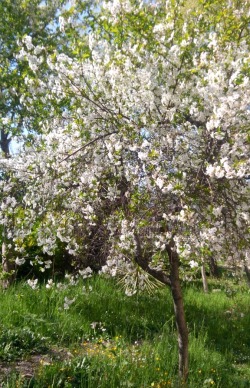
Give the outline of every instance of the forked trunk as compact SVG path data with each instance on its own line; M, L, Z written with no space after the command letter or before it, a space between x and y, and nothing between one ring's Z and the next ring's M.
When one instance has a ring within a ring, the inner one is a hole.
M170 275L171 285L170 285L174 304L174 308L178 337L179 359L179 375L183 383L185 384L187 380L188 376L188 330L185 315L183 300L180 281L179 274L179 258L177 252L168 247L167 249L169 257L170 265Z
M188 376L188 330L185 315L179 275L179 257L177 253L174 249L174 242L171 243L166 246L166 250L168 254L170 266L170 272L169 276L164 273L164 271L152 269L148 264L147 260L145 260L141 246L139 234L135 233L135 238L137 250L137 253L135 257L137 264L152 276L164 284L168 285L171 289L174 306L175 317L178 336L179 367L179 375L184 387L186 383Z

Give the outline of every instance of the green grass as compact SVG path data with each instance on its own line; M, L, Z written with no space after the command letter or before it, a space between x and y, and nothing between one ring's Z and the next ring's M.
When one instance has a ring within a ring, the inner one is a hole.
M1 387L11 388L18 387L68 387L105 388L132 387L136 388L163 387L180 387L177 370L178 366L177 341L171 296L168 288L158 289L153 295L143 294L126 297L122 291L118 289L115 282L97 277L59 291L55 288L47 289L43 285L35 291L25 284L19 284L1 293L0 326L0 364L21 359L28 361L35 354L47 354L48 362L37 364L33 377L15 371L7 376L0 376ZM210 282L210 287L222 290L204 295L200 283L187 285L183 288L187 319L190 335L190 365L189 388L214 387L250 387L250 293L246 287L220 280L221 283ZM68 310L64 309L65 297L76 300L70 305ZM62 349L65 356L58 357L55 349Z

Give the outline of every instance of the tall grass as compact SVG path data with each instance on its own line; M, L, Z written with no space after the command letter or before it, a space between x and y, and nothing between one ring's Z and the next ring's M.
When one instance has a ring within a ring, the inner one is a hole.
M16 373L2 377L1 387L72 387L105 388L132 387L136 388L163 387L179 387L177 368L178 363L177 342L171 296L167 288L158 289L153 295L143 294L126 297L113 281L97 277L71 287L59 290L55 288L48 289L43 285L34 291L27 284L19 284L1 293L0 326L0 362L27 359L33 354L48 353L49 362L38 364L33 378ZM247 289L230 285L232 292L228 292L228 287L220 287L221 291L204 294L199 284L184 287L184 297L190 336L190 365L189 384L190 388L212 387L250 387L250 306L249 301L250 295ZM57 357L54 349L63 349L65 355L70 353L70 357ZM65 309L65 297L74 302Z

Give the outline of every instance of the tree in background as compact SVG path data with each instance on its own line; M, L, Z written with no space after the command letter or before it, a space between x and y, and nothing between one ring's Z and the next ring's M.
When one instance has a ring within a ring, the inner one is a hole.
M185 2L159 1L145 3L138 0L91 2L91 7L79 16L72 11L73 18L85 26L83 43L77 39L70 41L70 55L56 51L49 55L45 45L36 46L30 39L20 51L19 60L28 61L33 74L25 78L29 92L23 96L23 103L32 118L36 106L46 110L46 116L38 122L39 136L35 137L31 147L26 147L22 153L9 160L1 159L1 165L11 178L2 182L3 195L1 221L11 234L17 254L24 255L25 241L32 234L45 253L52 256L59 242L63 242L71 255L84 258L89 254L91 241L97 237L106 262L101 272L123 278L126 293L131 296L138 288L153 287L152 279L170 286L173 297L179 344L179 373L184 382L188 375L188 333L179 278L179 265L197 266L207 257L212 255L226 261L244 263L249 247L249 104L248 100L250 67L249 44L249 25L250 7L247 1L203 1L193 12L184 12ZM18 201L11 191L14 184L18 187L25 187L25 194ZM40 76L39 69L45 62L49 69L46 77ZM66 28L68 20L60 18L61 29Z
M45 44L47 52L53 52L55 48L62 48L63 37L59 33L58 16L58 12L63 11L63 5L67 3L63 0L42 2L38 0L27 1L21 0L2 0L0 6L0 106L0 125L1 137L0 144L3 156L7 158L11 157L10 145L13 138L17 142L32 141L32 133L39 132L39 122L41 118L46 116L46 110L40 110L39 105L33 106L32 117L27 106L29 95L27 84L27 79L32 76L32 72L37 66L35 61L29 67L28 63L17 61L17 55L20 50L20 44L26 43L26 47L30 47L32 40L35 45ZM11 237L3 226L2 237L2 254L3 270L6 275L4 282L6 286L13 276L8 278L7 274L12 272L14 268L14 264L12 261ZM8 180L9 176L3 170L0 177L4 180ZM46 74L47 68L39 64L40 73ZM21 193L21 189L17 187L18 195ZM26 104L23 104L24 95L26 99ZM34 101L29 100L34 105Z
M32 86L39 71L39 78L46 78L50 69L45 60L37 64L37 52L46 48L47 55L52 54L54 50L72 55L85 55L88 48L85 43L84 35L88 33L90 26L96 23L90 15L95 4L91 2L78 2L76 7L71 6L73 2L65 0L50 0L46 1L34 0L30 1L18 0L13 1L3 0L0 5L0 45L1 49L0 58L0 74L1 86L0 97L1 112L0 121L1 139L0 144L3 157L10 158L12 153L10 147L12 139L14 139L13 148L14 153L23 146L32 146L34 136L38 134L41 129L41 123L50 113L50 104L46 103L43 99L35 103L32 97ZM11 233L6 232L4 225L2 231L2 274L4 287L14 280L15 270L14 266L15 253L12 249ZM17 56L23 44L26 49L36 46L35 55L29 56L29 63L18 61ZM67 107L67 99L53 106L59 116ZM12 195L16 195L20 201L20 196L24 191L24 187L12 187ZM81 24L81 14L88 14L89 26ZM2 180L10 179L4 168L1 173ZM66 26L64 20L68 20Z

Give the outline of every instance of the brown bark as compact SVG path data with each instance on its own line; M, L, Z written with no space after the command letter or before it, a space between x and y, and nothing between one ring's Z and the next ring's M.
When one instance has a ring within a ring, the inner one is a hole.
M166 250L168 254L170 266L170 274L168 275L162 271L158 271L150 268L148 262L143 256L139 235L135 232L136 248L137 253L135 259L138 265L152 276L163 283L170 286L173 300L176 324L178 336L179 369L179 375L182 382L185 386L188 376L188 330L185 315L181 286L179 275L179 257L177 253L174 249L174 243L167 245Z
M10 157L10 153L9 146L11 140L8 136L8 134L3 130L5 129L1 129L1 135L0 146L5 156L5 157L9 158Z
M2 244L2 267L3 275L4 275L2 280L1 283L2 288L8 288L13 282L15 278L14 269L14 264L11 260L8 254L6 244L4 241Z
M247 280L247 283L250 288L250 271L246 263L244 266L244 268Z
M168 253L170 265L170 270L171 290L173 299L175 316L178 335L179 361L179 375L183 383L185 384L187 380L188 376L188 330L186 321L180 280L179 275L179 258L177 253L172 246L168 245L166 249Z
M202 263L201 270L203 285L203 289L205 293L208 293L208 286L206 273L205 269L205 265L203 261Z
M212 256L210 256L209 259L209 265L210 271L212 276L217 277L215 278L219 277L219 270L216 259Z

